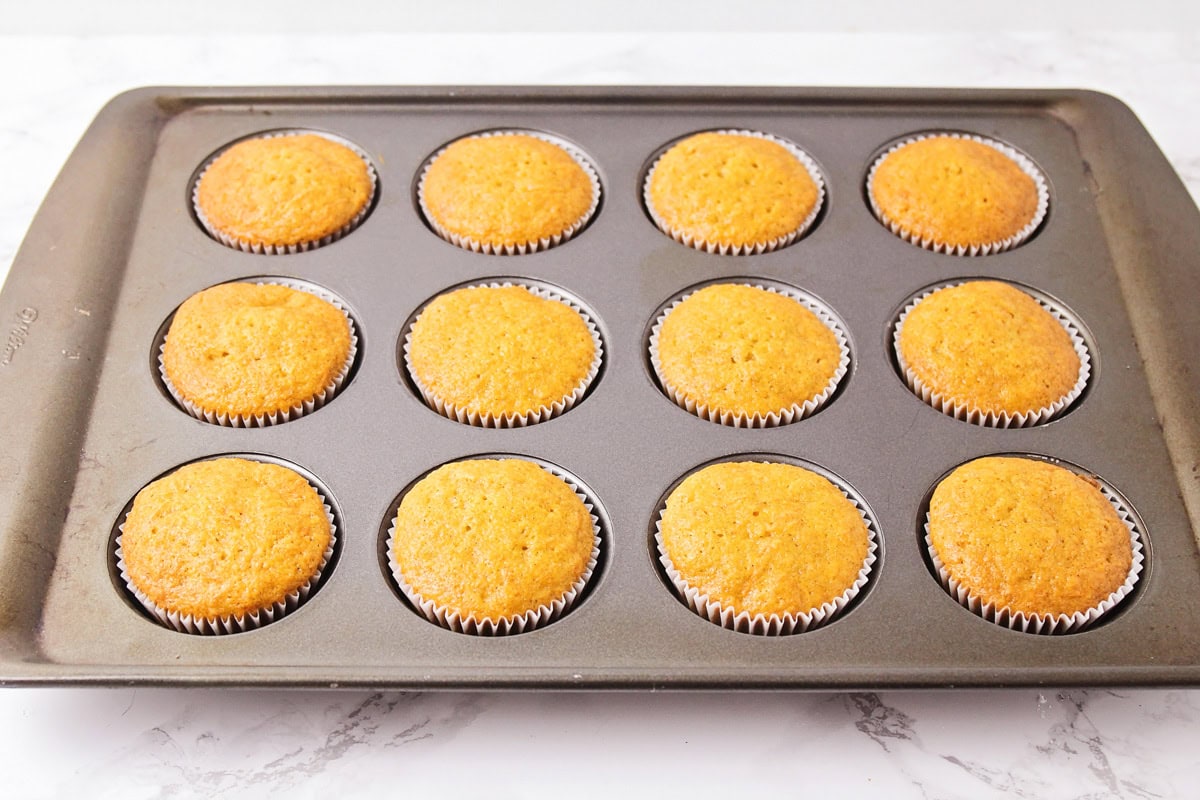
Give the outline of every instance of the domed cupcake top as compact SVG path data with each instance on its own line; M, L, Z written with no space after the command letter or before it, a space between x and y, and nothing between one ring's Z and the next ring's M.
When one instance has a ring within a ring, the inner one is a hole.
M598 535L592 518L582 499L564 480L529 460L513 459L473 459L445 464L420 480L406 493L397 510L389 543L390 562L398 580L414 601L433 603L442 613L473 620L508 620L548 608L582 586L593 567Z
M161 612L205 619L241 617L274 607L313 581L326 561L333 535L329 514L320 495L304 477L284 466L228 457L190 463L149 484L138 493L122 527L120 542L124 567L132 588L141 593Z
M304 413L317 398L323 403L337 389L349 369L357 345L347 313L312 293L281 285L234 282L210 287L189 297L174 314L161 353L162 374L170 389L192 414L249 424L251 419L284 413Z
M204 228L229 246L254 252L289 252L323 244L349 232L365 215L375 194L376 175L364 157L346 145L315 133L296 133L244 139L225 149L204 169L194 189L194 206Z
M1128 578L1133 561L1130 530L1095 483L1065 468L1034 459L1015 457L984 457L959 466L936 487L930 503L928 529L929 541L949 576L984 603L1030 615L1072 615L1088 611L1119 590Z
M849 592L864 569L872 539L862 513L830 480L810 470L785 463L723 462L702 468L685 478L668 497L659 524L660 551L666 556L677 581L734 613L769 616L809 614Z
M1079 348L1064 323L1023 290L1001 281L974 280L938 289L914 302L901 321L895 339L896 351L907 381L918 390L935 394L938 402L958 407L957 411L988 417L1034 415L1040 420L1059 410L1074 396L1078 395L1087 376Z
M982 138L956 134L920 136L892 148L873 165L868 180L868 198L877 216L901 238L932 250L974 255L1000 251L1017 245L1031 234L1045 215L1049 195L1043 178L1030 161L1010 148Z
M816 216L823 198L823 183L814 163L801 150L774 137L749 131L713 131L694 134L674 144L655 162L647 177L644 193L648 211L660 229L680 242L706 251L736 254L763 252L788 244L807 229Z
M756 286L722 282L703 287L669 308L660 319L651 341L652 363L667 395L695 414L726 424L760 426L780 423L809 414L832 393L848 362L848 351L829 323L794 296Z
M580 398L597 373L601 356L600 337L593 324L571 305L544 292L513 284L491 284L461 288L439 295L426 305L414 323L405 343L405 360L415 383L428 403L445 415L489 427L504 427L540 421L563 412Z
M524 253L544 249L566 240L584 226L599 204L600 181L582 154L569 151L558 143L528 133L500 131L455 140L432 158L421 178L418 191L422 212L438 234L460 247L487 253Z

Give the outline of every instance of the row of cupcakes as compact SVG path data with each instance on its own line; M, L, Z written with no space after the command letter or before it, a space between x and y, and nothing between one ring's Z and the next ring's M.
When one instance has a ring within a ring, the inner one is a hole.
M600 208L602 189L597 167L579 148L559 137L529 130L498 130L463 136L430 156L418 178L417 197L422 216L438 235L461 248L489 254L526 254L562 244L585 227ZM679 243L715 254L759 254L787 246L805 234L817 220L825 203L825 179L813 158L795 143L769 133L747 130L696 132L669 145L650 163L641 192L647 213L657 227ZM220 150L202 166L191 190L196 219L213 237L230 247L256 253L295 253L328 244L352 231L369 213L380 189L377 175L368 154L347 140L323 132L285 131L255 135ZM942 132L911 135L892 146L869 166L865 188L869 204L879 221L902 239L935 252L982 256L1012 248L1033 234L1047 214L1049 195L1046 179L1029 158L1004 143L969 133Z
M730 458L693 469L670 488L655 513L653 548L673 593L695 613L729 630L760 635L801 634L842 614L875 578L882 545L877 524L865 501L837 475L796 458L760 457ZM389 513L386 541L387 568L397 589L429 621L456 632L486 636L521 633L550 624L576 605L587 590L611 541L594 495L581 481L555 465L522 456L459 459L432 470L404 489ZM256 629L295 610L318 588L335 552L338 524L320 484L284 464L239 457L218 457L182 466L141 489L120 521L113 554L123 585L152 616L167 627L193 634L233 633ZM960 465L935 484L924 521L926 555L939 582L959 603L993 623L1029 633L1059 634L1083 631L1132 593L1145 560L1143 534L1127 504L1113 488L1082 471L1032 456L986 456Z
M704 419L734 427L774 427L806 418L830 401L847 375L851 357L848 332L836 313L815 296L789 285L771 281L719 281L688 290L662 306L651 326L646 355L662 391L679 406ZM443 292L418 309L402 336L403 367L419 395L437 412L461 423L482 427L523 427L559 416L579 402L596 382L606 356L598 322L581 302L549 285L515 279L478 283ZM357 357L358 335L352 314L333 293L300 281L274 278L219 284L190 296L174 313L158 351L161 382L183 410L210 423L235 427L262 427L307 415L327 402L345 385ZM920 292L905 306L894 326L893 349L898 371L914 394L949 416L992 427L1024 427L1051 421L1083 394L1091 373L1092 355L1072 314L1053 300L1000 280L967 280Z

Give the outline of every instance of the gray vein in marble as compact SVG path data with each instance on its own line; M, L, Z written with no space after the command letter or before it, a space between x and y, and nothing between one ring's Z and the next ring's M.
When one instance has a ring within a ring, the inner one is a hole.
M1037 752L1053 757L1058 751L1087 759L1087 769L1104 786L1105 792L1080 795L1078 800L1089 800L1094 797L1162 797L1159 793L1145 789L1139 782L1119 779L1106 751L1113 745L1097 727L1086 709L1095 696L1081 690L1058 693L1057 698L1065 713L1065 720L1051 727L1048 742L1036 746ZM1116 698L1120 695L1108 693Z
M1154 742L1141 743L1144 737L1129 736L1119 720L1108 719L1112 710L1137 705L1148 718L1196 719L1187 701L1192 693L1162 697L1142 709L1142 701L1161 697L1151 692L1120 693L1101 690L1075 690L1034 695L1028 707L1016 702L1023 695L1013 692L962 692L957 700L951 695L920 695L860 693L840 696L840 704L856 729L877 745L911 788L928 798L1069 798L1073 800L1096 800L1100 798L1154 798L1178 796L1176 775L1160 775L1144 769L1145 762L1160 757ZM1004 739L1004 732L1014 730L1014 722L1026 725L1033 719L1042 720L1038 729L1025 728L1026 739ZM1200 760L1193 756L1190 775L1200 769ZM948 738L943 734L947 725L959 734ZM933 767L933 759L940 761L950 772Z
M886 751L890 751L889 740L909 741L914 737L913 727L914 721L910 716L899 710L883 704L876 693L860 693L846 695L847 704L853 706L861 717L855 722L855 727L874 741Z
M154 774L159 788L155 798L253 796L260 791L274 793L299 787L346 761L353 762L379 747L393 750L435 738L444 745L477 717L481 708L479 696L463 695L450 704L423 694L391 693L331 695L318 693L296 695L295 701L282 704L266 696L267 702L239 703L245 693L232 691L214 699L210 691L207 704L187 703L175 717L155 726L107 759L103 773ZM97 772L77 775L64 789L85 792L96 783ZM272 708L275 713L263 716L263 709Z

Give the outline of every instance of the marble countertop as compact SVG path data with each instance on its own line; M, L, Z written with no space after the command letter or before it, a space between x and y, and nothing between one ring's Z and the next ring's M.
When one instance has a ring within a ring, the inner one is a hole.
M1014 690L805 694L371 693L367 692L129 689L5 689L0 692L0 763L7 797L335 796L436 790L436 796L603 796L613 790L597 776L611 771L640 794L661 790L698 797L742 795L751 787L791 794L905 798L1187 797L1200 785L1200 690ZM1137 112L1193 193L1200 196L1200 35L1190 33L809 34L243 35L0 36L0 172L0 280L53 177L93 116L110 97L130 87L151 84L665 84L1074 87L1098 89L1119 96Z

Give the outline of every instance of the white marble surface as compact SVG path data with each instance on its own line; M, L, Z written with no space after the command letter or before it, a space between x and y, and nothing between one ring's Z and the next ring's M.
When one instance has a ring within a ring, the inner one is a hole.
M518 798L551 796L610 797L624 783L637 798L660 790L665 796L748 797L758 789L773 797L887 797L896 800L939 798L1195 798L1198 771L1195 752L1199 692L993 691L912 693L716 695L712 694L395 694L140 690L6 690L0 693L1 749L7 796L121 798L216 796L340 797L357 795Z
M1197 797L1200 790L1200 691L1011 690L832 694L395 694L139 689L6 689L0 692L0 769L3 797L182 797L391 795L529 797L565 792L586 797L612 794L606 774L618 775L640 795L656 789L709 798L767 788L774 795L913 798L1001 798ZM3 278L42 196L90 119L108 98L126 88L149 84L385 84L462 83L863 85L1085 87L1114 93L1133 106L1196 196L1200 195L1200 36L1195 31L1090 33L685 35L268 35L14 36L0 30L0 270Z

